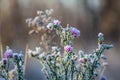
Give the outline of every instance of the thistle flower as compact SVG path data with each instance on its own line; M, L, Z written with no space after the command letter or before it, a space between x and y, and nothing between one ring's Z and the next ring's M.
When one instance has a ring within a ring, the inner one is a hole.
M21 52L19 55L18 53L18 58L21 59L23 58L23 54Z
M18 53L14 53L13 56L14 60L18 60L19 56L18 58Z
M38 56L41 51L40 47L36 47L36 50L35 51L28 49L28 56L30 57L34 57Z
M37 14L38 15L44 14L43 13L43 11L39 11L38 9Z
M74 51L73 50L73 47L70 45L68 45L64 47L64 50L69 53L70 52Z
M49 9L51 10L45 10L45 11L48 16L52 14L53 13L53 9Z
M100 69L104 66L108 65L108 64L100 60L102 57L102 59L106 59L106 57L102 55L104 50L107 49L111 48L114 46L112 45L103 44L104 37L103 33L99 33L98 36L98 47L95 51L90 54L85 54L84 51L80 50L79 52L79 56L81 57L77 57L77 55L73 52L73 48L71 45L71 44L73 45L73 39L80 36L80 32L77 28L71 27L68 24L66 28L62 28L61 23L62 22L58 20L51 17L52 11L53 10L47 10L43 11L39 11L37 12L38 16L33 19L32 22L33 29L39 31L43 29L39 29L39 26L44 27L46 32L47 31L51 32L53 31L48 31L54 29L57 35L59 35L61 39L61 47L65 46L64 47L64 49L65 53L69 53L67 54L68 55L64 54L61 55L62 50L61 52L57 45L50 48L48 49L52 51L48 51L46 52L50 54L47 54L40 49L39 47L34 50L28 50L28 53L30 57L33 57L39 59L43 67L42 71L43 70L46 76L46 79L49 80L80 80L87 80L92 79L90 80L95 80L99 78L101 79L99 80L106 80L106 78L104 76L98 75L101 74L101 71L98 71L103 69ZM31 22L29 19L27 22ZM44 41L44 38L41 40ZM45 36L47 35L46 33ZM47 39L46 37L45 39ZM36 28L38 29L35 29ZM47 29L49 30L46 30ZM43 54L40 54L41 53Z
M101 44L102 44L102 43L104 39L103 35L104 37L104 34L103 33L99 33L98 36L98 43Z
M79 61L80 63L84 63L85 62L84 58L80 58Z
M62 21L56 20L54 20L53 23L54 25L59 26L60 26L61 22Z
M54 27L53 23L49 23L47 26L47 27L49 30L53 30L53 25Z
M77 29L73 27L70 28L70 33L75 37L79 37L80 35L80 31Z
M38 55L38 59L45 58L46 56L44 51L43 53L42 53Z
M40 53L41 49L40 47L36 47L35 50L36 48L36 53Z
M98 36L99 37L103 37L105 35L103 33L99 33Z
M11 58L13 55L13 51L10 49L8 47L4 54L4 57L7 58Z
M8 59L7 58L3 58L2 61L3 65L6 65L8 61Z

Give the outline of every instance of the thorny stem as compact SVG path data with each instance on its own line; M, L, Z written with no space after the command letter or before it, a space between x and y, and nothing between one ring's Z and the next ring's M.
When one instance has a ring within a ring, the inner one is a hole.
M74 68L74 63L72 59L71 64L71 80L73 80Z
M6 72L7 73L6 80L8 80L9 76L8 74L9 70L9 62L10 62L8 58L8 62Z
M16 61L17 66L18 70L17 68L18 72L17 70L18 74L18 80L23 80L23 74L21 73L23 73L21 69L21 67L19 63L19 60Z
M94 74L93 72L94 72L96 64L97 64L100 59L100 57L103 52L105 48L103 47L102 46L98 52L96 52L97 57L98 55L98 59L97 59L93 62L92 69L90 71L90 75L91 73L90 78L91 79L92 79Z
M48 65L51 71L55 76L55 80L57 80L57 75L54 70L53 70L51 66L53 66L48 63L50 62L47 62Z

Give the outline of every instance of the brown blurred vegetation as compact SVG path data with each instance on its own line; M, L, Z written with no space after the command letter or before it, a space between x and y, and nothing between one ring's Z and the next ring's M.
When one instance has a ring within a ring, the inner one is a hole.
M38 10L42 10L54 8L54 12L53 16L60 19L62 21L62 25L65 26L68 24L72 26L76 26L81 30L81 34L80 39L75 40L75 47L78 49L82 49L88 52L89 51L93 50L97 45L97 35L99 32L103 32L105 36L105 42L108 41L107 43L113 43L115 47L107 54L109 59L108 58L108 63L109 61L111 67L108 67L106 74L110 77L109 80L119 80L119 78L120 78L118 74L120 73L119 69L120 65L119 59L120 38L120 0L0 0L0 33L3 46L4 51L5 50L5 46L8 45L16 51L22 50L25 51L26 42L27 43L29 43L31 48L33 48L37 45L38 47L39 38L39 34L34 34L30 36L28 34L29 29L27 27L27 23L26 25L25 20L26 18L35 17L37 9ZM26 77L28 80L32 80L33 77L36 80L44 80L38 75L31 76L35 73L36 74L40 72L35 72L35 70L33 70L32 66L29 68L30 65L36 65L34 60L29 60L27 68L27 72ZM40 67L40 65L36 66Z

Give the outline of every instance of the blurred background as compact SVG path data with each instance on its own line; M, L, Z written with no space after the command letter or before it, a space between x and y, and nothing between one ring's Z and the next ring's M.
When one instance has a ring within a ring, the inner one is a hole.
M105 41L106 43L110 44L114 44L114 48L108 51L105 51L105 53L108 57L108 61L109 65L106 70L105 74L108 78L108 80L119 80L120 78L120 60L119 62L120 54L120 0L0 0L0 35L3 46L3 51L5 51L5 46L7 45L11 47L15 52L19 52L21 49L24 53L27 42L29 44L29 48L34 49L35 46L39 46L39 37L41 37L37 34L28 35L29 30L26 23L25 22L26 19L32 17L33 19L36 15L36 11L39 10L54 9L54 11L53 16L60 19L61 21L63 26L65 26L69 24L76 27L81 31L81 35L80 38L75 40L75 47L77 52L80 49L84 50L87 54L93 51L97 46L97 34L100 32L104 33ZM41 68L42 68L38 61L37 61L33 59L27 59L27 63L26 70L25 78L28 80L44 80L44 77L42 71L41 73Z

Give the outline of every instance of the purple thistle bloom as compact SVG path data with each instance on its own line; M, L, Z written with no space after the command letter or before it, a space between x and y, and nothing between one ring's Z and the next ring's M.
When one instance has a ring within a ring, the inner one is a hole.
M5 51L4 56L6 58L11 58L13 55L13 51L10 49L9 49Z
M72 52L73 51L73 47L70 45L68 45L64 47L64 50L67 52Z
M56 20L54 20L53 23L55 25L60 26L61 22L62 21Z
M70 29L70 33L75 37L79 37L80 35L80 31L78 29L71 27Z

